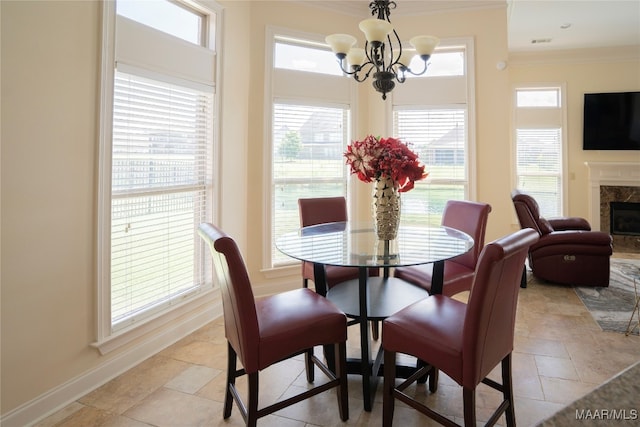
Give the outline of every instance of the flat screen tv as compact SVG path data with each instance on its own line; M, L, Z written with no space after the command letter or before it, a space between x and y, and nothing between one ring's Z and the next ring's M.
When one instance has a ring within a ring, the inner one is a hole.
M640 92L617 92L615 93L589 93L584 95L583 150L640 150Z

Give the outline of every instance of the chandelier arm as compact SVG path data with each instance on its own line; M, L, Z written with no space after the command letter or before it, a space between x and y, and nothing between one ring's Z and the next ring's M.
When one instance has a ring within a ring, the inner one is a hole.
M393 33L395 36L395 40L398 46L398 53L397 57L394 57L394 53L393 44L391 40L391 34L387 35L387 40L389 45L390 51L390 62L387 70L391 71L393 66L399 64L400 59L402 55L402 46L399 35L395 29L393 29Z
M404 73L408 72L413 75L418 76L423 74L427 71L428 67L428 59L431 57L426 55L424 56L428 56L426 58L422 58L424 62L424 68L419 72L415 72L410 69L411 68L406 67L406 70L402 70L405 72Z
M369 75L374 67L374 65L370 60L364 63L352 71L350 71L344 67L344 59L340 59L339 64L342 72L347 75L353 76L356 81L361 82L365 80ZM370 66L367 72L364 77L360 77L358 73L360 73L366 66Z
M369 77L371 73L375 69L375 64L369 61L369 62L364 63L354 74L353 72L354 77L357 82L361 82L365 81ZM369 67L366 73L362 77L356 73L361 72L366 66L370 66Z

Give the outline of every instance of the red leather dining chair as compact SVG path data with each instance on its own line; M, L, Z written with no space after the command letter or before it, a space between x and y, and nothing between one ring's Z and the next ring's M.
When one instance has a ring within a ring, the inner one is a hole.
M248 427L256 425L257 419L336 386L340 418L345 421L349 418L346 364L346 316L325 298L308 289L302 288L255 300L251 285L242 256L234 240L212 224L204 223L199 226L199 234L209 245L213 259L214 272L221 289L224 315L225 334L228 342L228 357L226 391L223 415L225 419L231 417L232 404L234 399ZM301 353L305 354L306 370L308 383L314 381L314 363L329 377L329 381L289 398L263 408L258 408L259 371ZM313 347L320 345L333 345L335 349L335 374L313 354ZM248 406L244 404L235 385L236 378L248 375ZM238 358L244 369L236 368Z
M457 426L454 422L406 394L403 390L413 382L436 369L442 371L463 387L464 424L468 427L476 426L475 400L475 390L480 381L501 392L504 399L486 424L491 425L505 412L507 426L515 426L515 417L511 373L511 356L513 349L515 319L522 264L527 256L528 248L538 240L538 234L533 229L523 229L489 244L481 251L468 303L464 303L444 295L432 295L401 310L383 321L382 342L384 350L383 426L392 426L395 398L444 425ZM427 364L401 384L396 385L395 366L397 353L414 356ZM501 363L502 384L485 377Z
M449 200L445 206L442 219L442 225L460 230L470 235L474 240L474 246L469 252L446 261L444 264L443 295L451 296L470 289L473 281L477 261L484 244L488 216L491 211L491 206L485 203L459 200ZM395 268L394 276L421 287L431 293L431 285L433 264Z
M345 197L337 197L309 198L302 198L298 200L300 220L301 227L304 227L333 222L342 222L348 220L346 201ZM335 284L358 278L359 271L357 267L344 267L327 265L325 268L325 273L327 288L332 288ZM314 268L313 263L304 261L302 265L302 270L303 286L307 288L309 280L314 280ZM377 269L369 269L369 275L374 276L378 275Z
M341 196L335 197L307 198L302 198L298 200L300 220L301 227L304 227L333 222L342 222L348 220L347 207L345 198ZM339 283L359 278L359 269L356 267L346 267L326 265L324 268L327 290ZM314 280L314 263L303 261L302 266L303 287L308 287L308 280ZM376 340L379 338L379 328L377 322L372 321L372 338ZM369 276L378 276L380 270L372 267L369 271Z

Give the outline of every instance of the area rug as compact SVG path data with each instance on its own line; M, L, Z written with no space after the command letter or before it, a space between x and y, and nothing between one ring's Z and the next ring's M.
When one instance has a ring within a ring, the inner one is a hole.
M635 304L634 278L640 294L640 259L631 259L611 258L611 267L609 287L574 287L575 291L594 319L604 331L611 331L625 333ZM635 313L633 319L632 324L639 321ZM640 334L637 327L632 334L636 335Z

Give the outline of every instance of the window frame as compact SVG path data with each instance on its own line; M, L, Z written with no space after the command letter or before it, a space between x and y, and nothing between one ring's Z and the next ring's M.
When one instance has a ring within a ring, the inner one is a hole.
M511 175L512 188L518 188L519 177L517 160L518 152L518 129L560 129L560 153L561 157L559 174L560 184L560 211L557 216L567 215L568 209L568 158L567 99L566 83L550 82L534 82L532 83L520 83L512 85L512 109L511 142ZM556 107L544 106L536 106L518 107L518 92L525 90L544 90L553 89L559 91L558 101L560 105ZM514 211L512 215L514 225L518 223Z
M99 150L97 218L97 288L96 342L91 344L103 355L114 351L132 341L171 323L190 313L192 322L198 322L211 316L203 310L216 300L213 290L213 283L206 289L187 301L171 306L140 321L131 326L114 331L112 327L111 310L111 209L112 132L114 108L114 83L116 63L116 20L118 19L115 1L103 2L102 9L100 110L99 131ZM214 15L213 20L205 30L209 47L196 46L183 40L194 48L211 50L216 58L212 72L214 81L219 74L221 67L220 55L221 39L222 7L212 0L196 0L188 5L208 15ZM218 180L216 163L219 162L219 102L219 91L214 84L213 88L214 96L212 108L213 118L213 166L211 187L215 190ZM216 216L219 196L213 189L211 201ZM209 31L212 27L216 31Z
M463 75L445 76L440 75L423 77L419 79L409 79L404 83L397 86L391 94L391 102L387 104L388 128L395 132L394 116L395 110L428 109L441 109L460 108L466 111L465 123L466 139L465 146L467 158L466 172L466 180L463 184L464 190L464 198L468 200L475 200L477 195L476 127L475 74L475 46L474 39L470 37L442 39L435 51L451 52L461 48L465 54ZM420 89L410 89L412 84L416 86L424 86ZM430 93L426 100L420 93ZM439 181L445 184L449 182L446 180ZM459 179L451 182L460 182ZM431 179L427 177L427 183Z
M324 107L343 107L347 106L351 113L350 121L351 127L348 132L348 139L352 140L357 125L356 121L357 117L357 88L352 80L344 76L323 74L304 71L297 71L281 69L280 78L276 70L274 54L276 42L289 39L303 42L291 44L306 45L313 47L330 49L322 35L273 26L267 26L265 38L265 65L264 94L264 125L263 134L265 143L263 149L263 168L264 172L263 193L269 196L264 198L263 213L263 246L262 250L261 271L268 278L274 278L286 275L299 267L299 262L292 259L291 263L274 265L272 264L275 237L272 233L273 226L272 205L274 198L273 190L274 186L273 177L273 124L274 104L281 102L294 103ZM313 89L313 87L300 81L307 82L313 79L324 80L331 79L334 83L330 90L318 95L304 95L304 87ZM347 197L350 191L350 182L348 174L345 175ZM289 88L282 84L283 81L296 82ZM293 73L298 73L299 79L287 79ZM339 92L342 96L338 97Z

